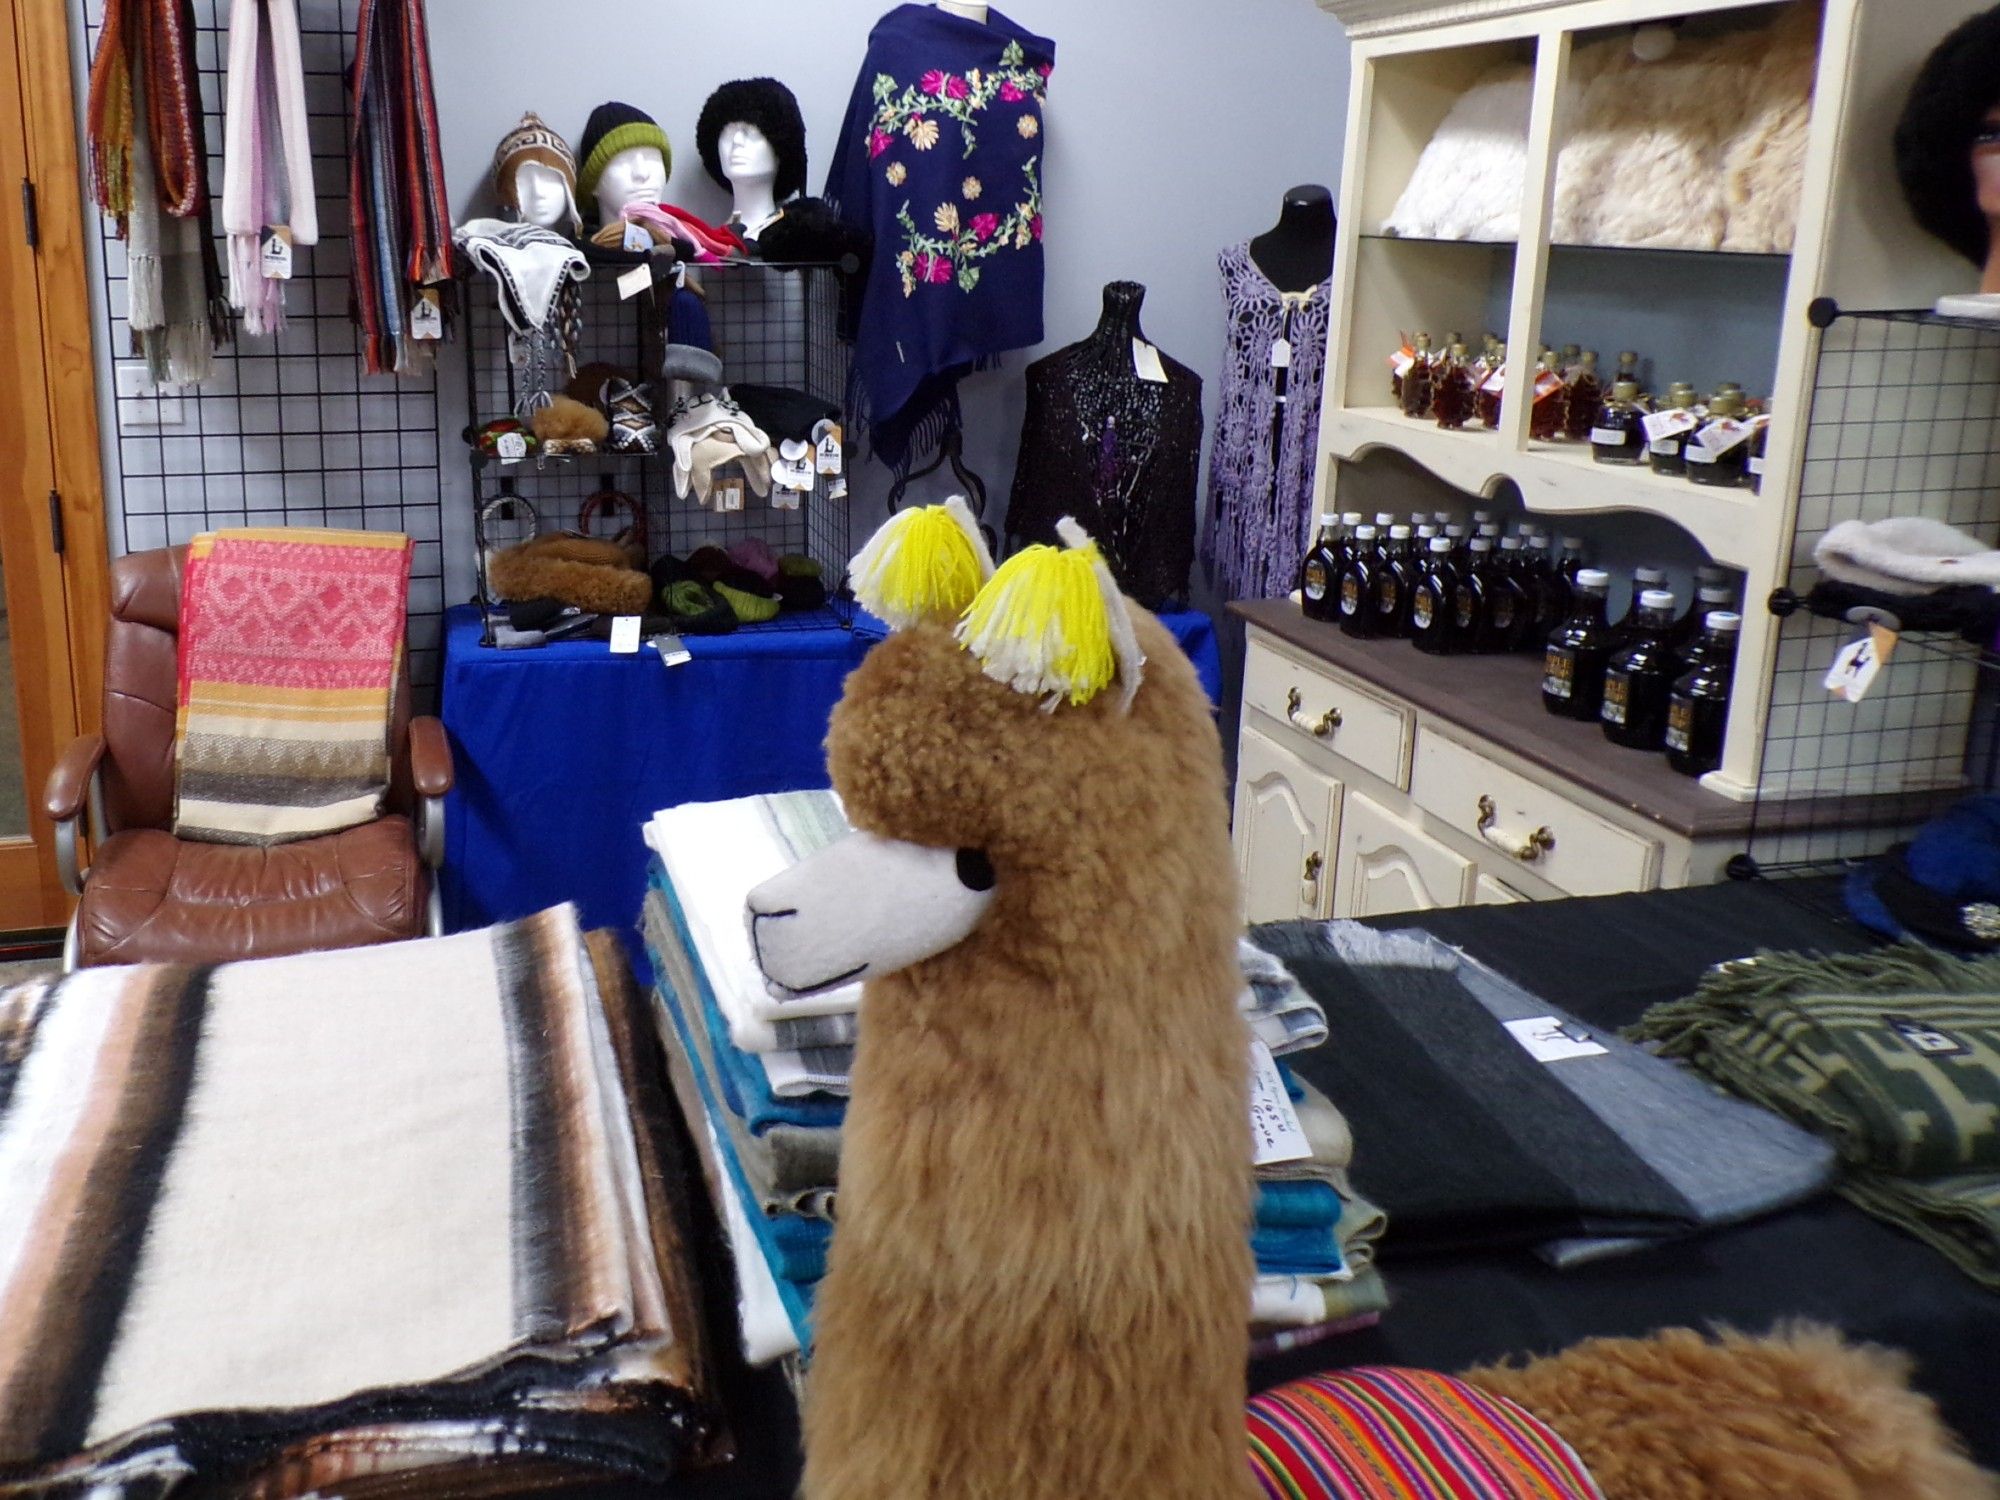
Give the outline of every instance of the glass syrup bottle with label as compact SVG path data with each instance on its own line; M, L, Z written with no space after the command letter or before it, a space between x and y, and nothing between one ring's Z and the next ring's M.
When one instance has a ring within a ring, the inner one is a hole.
M1300 589L1302 613L1308 618L1324 622L1338 617L1338 580L1342 564L1343 538L1338 513L1326 512L1321 515L1319 531L1302 564Z
M1690 433L1700 420L1698 395L1686 382L1677 382L1669 391L1661 415L1668 417L1668 425L1688 424L1680 430L1650 441L1647 446L1647 463L1655 474L1684 475L1686 471L1684 449Z
M1488 430L1496 430L1500 423L1504 397L1506 354L1506 345L1497 341L1488 356L1488 370L1478 386L1475 395L1475 417L1480 426Z
M1530 537L1527 544L1527 573L1533 608L1532 618L1524 627L1517 649L1534 653L1540 653L1550 633L1568 616L1568 582L1558 573L1551 551L1551 541L1547 535L1537 534Z
M1755 429L1750 439L1745 465L1745 484L1755 493L1761 493L1765 464L1770 418L1767 412L1758 412L1754 418Z
M1409 588L1415 573L1410 547L1411 527L1397 523L1390 528L1388 538L1382 545L1380 561L1375 578L1376 635L1385 638L1399 638L1407 635L1409 619Z
M1566 373L1567 401L1566 436L1573 441L1589 441L1596 417L1604 398L1603 384L1597 369L1598 356L1594 350L1582 350L1573 367Z
M1567 584L1574 588L1580 570L1585 566L1585 538L1574 535L1561 536L1560 550L1556 560L1557 571Z
M1656 565L1639 565L1633 572L1627 610L1613 623L1612 630L1617 649L1622 649L1636 640L1639 625L1641 597L1648 591L1667 589L1667 575L1664 569Z
M1564 436L1567 417L1567 388L1559 372L1560 357L1552 350L1545 349L1534 368L1530 420L1530 437L1539 441L1558 441Z
M1448 654L1454 647L1453 620L1458 573L1453 561L1453 543L1449 537L1439 536L1430 540L1422 568L1416 578L1411 597L1410 638L1417 649L1432 654Z
M1736 592L1725 569L1713 564L1704 564L1697 568L1694 579L1695 601L1674 627L1671 643L1685 664L1691 665L1698 652L1708 613L1719 610L1726 611L1735 609Z
M1406 417L1428 417L1431 413L1434 394L1434 357L1429 333L1418 333L1416 340L1414 358L1402 377L1400 395L1401 410Z
M1461 341L1451 345L1436 377L1433 407L1438 426L1450 430L1463 430L1475 417L1477 376L1466 345Z
M1684 450L1687 480L1708 487L1740 487L1745 481L1750 430L1743 420L1742 398L1734 391L1724 387L1710 399L1707 419L1690 437Z
M1542 695L1546 710L1553 715L1587 721L1597 721L1601 707L1604 673L1614 646L1605 616L1609 575L1601 569L1583 568L1576 574L1570 616L1549 636L1544 652Z
M1675 621L1676 600L1670 590L1650 589L1639 595L1636 626L1631 644L1613 655L1606 670L1599 720L1607 740L1627 748L1654 751L1663 749L1669 693L1681 667L1669 640Z
M1615 381L1629 381L1640 388L1642 403L1644 396L1644 387L1640 380L1638 368L1639 356L1636 351L1627 350L1619 353L1618 358L1619 362Z
M1340 574L1338 599L1340 627L1345 634L1358 638L1372 638L1375 633L1376 612L1373 606L1376 574L1379 566L1376 527L1364 524L1355 529L1351 554Z
M1664 739L1669 766L1681 774L1697 777L1717 768L1722 760L1735 655L1742 617L1734 611L1711 611L1707 617L1696 664L1676 680L1670 690Z
M1517 651L1532 626L1534 615L1534 598L1527 555L1521 536L1514 535L1501 538L1487 593L1486 606L1479 634L1478 647L1481 651L1499 653Z
M1611 394L1601 402L1587 431L1593 458L1598 463L1632 466L1645 462L1646 448L1642 426L1646 414L1639 403L1639 389L1635 381L1622 379L1614 384Z
M1481 628L1492 583L1493 540L1485 536L1476 536L1468 544L1468 564L1460 569L1454 593L1451 623L1452 649L1462 652L1473 652L1480 649Z

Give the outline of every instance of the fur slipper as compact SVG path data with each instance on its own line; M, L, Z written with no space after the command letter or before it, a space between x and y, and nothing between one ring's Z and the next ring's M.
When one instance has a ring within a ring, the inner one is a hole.
M535 412L531 420L532 430L547 453L593 453L608 437L609 425L604 414L594 407L565 394L555 394L548 404Z
M628 551L614 543L560 534L535 538L496 555L489 564L489 584L501 599L553 598L587 611L612 614L643 614L652 598L654 586L646 574L631 567Z
M1977 539L1944 522L1924 517L1894 517L1874 522L1842 521L1827 531L1815 548L1814 558L1824 575L1837 581L1899 594L1923 594L1952 584L2000 588L2000 550L1991 550Z

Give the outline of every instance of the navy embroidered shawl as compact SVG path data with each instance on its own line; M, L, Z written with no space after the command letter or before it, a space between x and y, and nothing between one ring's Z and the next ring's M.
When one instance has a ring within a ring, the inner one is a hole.
M881 457L900 465L914 440L935 440L953 410L957 379L1000 352L1042 340L1043 271L1041 181L1042 109L1055 46L992 9L983 24L927 4L904 4L884 16L873 29L829 171L825 195L846 221L874 235L875 251L855 319L854 372L860 406Z

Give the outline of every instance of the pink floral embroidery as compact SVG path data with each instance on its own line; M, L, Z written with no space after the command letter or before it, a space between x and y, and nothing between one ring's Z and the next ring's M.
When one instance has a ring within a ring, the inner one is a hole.
M1030 218L1030 230L1033 238L1037 241L1042 240L1043 228L1042 214L1036 213Z
M1038 64L1036 69L1045 80L1051 75L1053 65L1049 62L1043 62Z
M983 243L990 239L997 230L999 223L999 217L996 213L986 212L975 216L970 220L969 229L978 242Z
M951 282L953 271L952 263L948 257L925 251L917 254L915 260L915 270L918 277L927 283L942 284Z
M933 69L923 73L919 86L923 93L936 96L944 93L949 76L941 70Z
M962 100L967 98L971 91L968 81L964 78L956 76L948 76L945 81L944 89L947 96L955 100Z
M1026 96L1025 91L1009 79L1001 83L998 93L999 99L1005 102L1012 103L1021 101Z
M871 131L869 146L869 152L871 159L878 157L886 151L893 142L893 137L878 128Z

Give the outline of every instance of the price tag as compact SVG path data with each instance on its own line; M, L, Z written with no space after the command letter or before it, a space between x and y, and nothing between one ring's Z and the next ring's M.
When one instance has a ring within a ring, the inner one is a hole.
M411 306L410 319L411 338L417 340L440 340L443 335L443 319L439 295L434 288L423 288Z
M1481 385L1479 389L1498 396L1504 392L1506 381L1505 366L1496 366Z
M1133 343L1133 355L1135 371L1142 380L1158 383L1166 383L1168 379L1157 347L1134 336Z
M1406 343L1388 359L1393 372L1398 379L1407 375L1415 361L1415 351Z
M1253 1145L1253 1164L1260 1165L1310 1158L1312 1151L1271 1052L1261 1039L1253 1036L1250 1041L1250 1115Z
M260 231L259 248L259 263L262 276L266 279L288 280L292 277L293 259L293 240L291 231L287 225L264 225Z
M834 479L827 491L827 499L832 500L843 500L847 498L848 492L847 479L842 476Z
M650 262L632 268L619 276L616 283L621 300L626 300L641 293L649 291L653 285L652 276L652 268Z
M1505 1021L1504 1027L1527 1052L1538 1061L1552 1062L1574 1058L1607 1054L1609 1050L1592 1039L1588 1030L1572 1022L1564 1022L1553 1016Z
M1628 435L1622 429L1594 427L1589 432L1589 441L1594 444L1606 446L1622 447L1626 444Z
M744 509L746 488L744 481L739 478L716 481L712 491L717 512L739 512Z
M1879 624L1870 624L1868 636L1854 641L1841 649L1825 679L1825 687L1834 696L1850 703L1859 703L1869 690L1880 671L1892 657L1899 640L1898 634Z
M664 666L672 667L692 660L692 654L678 634L667 632L650 637L648 642L659 655Z
M1750 424L1733 418L1717 418L1701 428L1692 441L1691 448L1698 447L1713 461L1748 440L1754 430Z
M1292 362L1293 352L1289 339L1281 337L1272 343L1270 361L1273 368L1280 369L1289 368Z
M844 466L842 448L844 434L841 425L830 420L823 420L814 427L812 435L815 447L815 468L820 475L832 477L842 474Z
M518 431L510 431L499 434L495 441L495 453L503 464L515 463L525 458L527 453L526 437Z
M1670 408L1666 410L1646 414L1642 419L1642 427L1649 443L1657 444L1694 428L1701 419L1692 408Z
M637 223L626 221L623 230L621 247L628 252L649 253L653 247L652 237L645 227Z
M641 616L623 615L613 618L610 640L610 653L615 654L637 654L640 644Z

